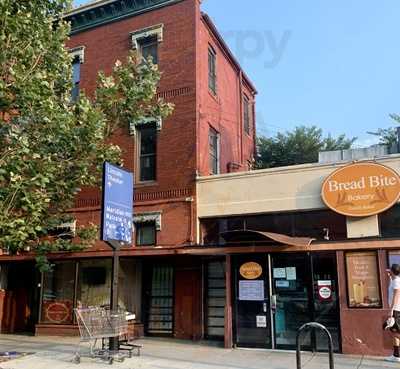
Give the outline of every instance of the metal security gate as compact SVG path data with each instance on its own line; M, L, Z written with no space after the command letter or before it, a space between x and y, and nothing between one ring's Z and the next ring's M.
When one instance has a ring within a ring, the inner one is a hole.
M223 339L224 337L225 304L226 285L225 280L225 262L221 260L222 261L211 261L206 264L206 337L209 339Z
M148 293L148 310L146 329L146 333L150 335L173 335L174 309L174 271L172 266L153 266L151 276L151 284Z

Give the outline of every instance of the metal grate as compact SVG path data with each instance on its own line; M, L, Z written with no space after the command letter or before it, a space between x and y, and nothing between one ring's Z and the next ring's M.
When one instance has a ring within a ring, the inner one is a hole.
M153 266L152 277L148 316L147 333L152 334L173 334L173 268L169 266Z
M207 324L206 331L208 338L224 338L225 305L226 286L225 279L225 261L212 261L207 264L207 293L206 320Z

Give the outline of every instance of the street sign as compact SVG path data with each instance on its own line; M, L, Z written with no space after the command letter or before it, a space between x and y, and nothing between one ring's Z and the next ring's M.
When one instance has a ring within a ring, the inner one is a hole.
M113 246L121 243L132 244L133 214L133 174L105 161L103 168L103 181L102 186L103 192L102 213L101 240L107 242Z

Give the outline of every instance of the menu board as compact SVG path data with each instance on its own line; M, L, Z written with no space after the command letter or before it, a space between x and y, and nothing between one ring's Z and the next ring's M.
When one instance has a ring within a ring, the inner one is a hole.
M381 300L379 286L379 280L377 262L377 256L376 252L355 252L346 254L347 277L349 301L349 307L377 307L381 306Z

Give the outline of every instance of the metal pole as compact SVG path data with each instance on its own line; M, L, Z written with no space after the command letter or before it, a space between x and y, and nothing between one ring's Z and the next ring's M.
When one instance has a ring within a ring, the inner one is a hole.
M327 334L328 338L329 360L329 365L330 369L334 369L334 365L333 344L332 337L330 333L326 327L319 323L313 322L305 324L301 326L297 332L296 339L296 355L297 369L301 369L301 350L300 337L303 330L310 328L316 329L317 328L321 330Z
M119 268L119 251L114 247L113 254L112 272L111 291L111 300L110 309L111 313L118 310L118 290ZM117 352L119 348L119 337L111 337L109 343L109 347L112 352Z

